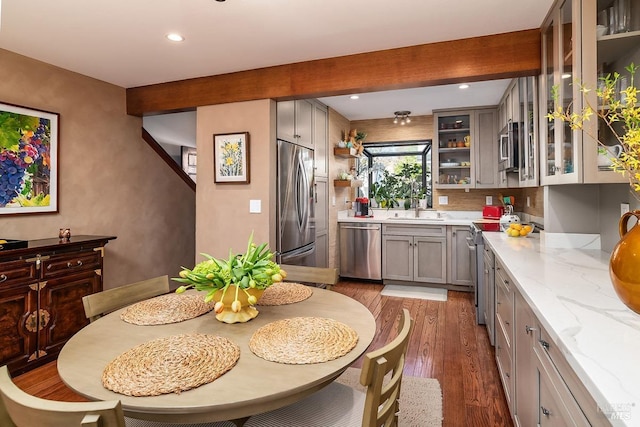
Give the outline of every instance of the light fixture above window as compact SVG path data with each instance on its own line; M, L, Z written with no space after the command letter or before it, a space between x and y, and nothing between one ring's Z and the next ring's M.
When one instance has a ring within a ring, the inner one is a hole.
M400 125L404 125L411 122L410 116L411 112L403 110L404 111L397 111L394 113L395 117L393 121L394 124L400 123Z

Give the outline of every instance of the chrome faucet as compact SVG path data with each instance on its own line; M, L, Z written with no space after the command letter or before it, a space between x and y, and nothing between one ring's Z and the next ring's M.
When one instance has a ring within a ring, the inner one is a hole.
M415 180L411 180L411 199L415 209L415 218L419 218L419 213L421 210L425 210L426 209L420 207L419 204L419 200L418 195L416 190L415 192L417 186L417 182Z

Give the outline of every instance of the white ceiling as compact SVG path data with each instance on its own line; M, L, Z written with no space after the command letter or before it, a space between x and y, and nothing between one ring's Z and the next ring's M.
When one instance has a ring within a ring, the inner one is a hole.
M211 0L1 0L0 47L51 64L126 88L310 60L540 27L553 0L394 0L229 0L222 2ZM343 96L322 99L350 120L386 117L399 109L412 111L414 115L428 114L432 108L463 107L465 102L456 100L457 88L441 88L395 91L389 93L362 95L359 104L343 104ZM475 97L473 90L469 90L462 100L483 105L496 104L496 93L485 87L485 95ZM180 32L186 39L181 43L169 42L164 36L170 32ZM493 90L504 86L504 82L496 82Z

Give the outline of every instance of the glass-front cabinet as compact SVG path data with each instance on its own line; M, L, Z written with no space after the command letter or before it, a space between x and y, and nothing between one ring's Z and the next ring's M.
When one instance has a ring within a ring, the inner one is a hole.
M622 76L619 81L618 91L630 82L625 67L632 62L640 64L640 3L636 0L557 0L542 28L542 74L540 82L540 180L542 185L572 183L593 183L626 182L624 177L610 170L610 157L620 155L620 146L612 131L601 120L594 117L585 123L584 130L571 130L568 124L558 120L549 121L545 115L559 105L577 112L587 105L595 108L608 108L599 104L595 93L601 77L617 72ZM580 89L580 82L589 90L585 96ZM603 141L607 147L598 144L598 140Z
M640 64L640 2L636 0L583 0L583 64L582 77L587 87L595 89L606 75L618 72L621 76L615 91L623 90L631 81L625 67L631 63ZM612 171L610 157L619 155L621 148L611 129L607 127L602 119L589 121L584 131L584 183L627 182L621 174ZM599 101L594 89L588 93L586 100L593 109L608 108ZM615 125L615 130L619 135L622 127ZM601 146L596 141L596 137L606 146Z
M519 78L519 104L518 108L520 117L521 128L519 150L519 187L531 187L539 185L538 162L538 105L537 95L538 91L537 78L532 76Z
M434 143L432 168L434 175L434 185L439 188L474 188L475 166L473 160L471 144L472 130L475 126L473 112L449 112L434 115L437 137Z
M541 92L541 125L541 181L543 185L581 182L582 133L571 130L569 124L558 119L550 121L545 116L559 106L581 109L581 93L575 81L580 79L581 52L580 15L580 6L576 0L577 7L569 0L556 3L542 28L542 64L543 74Z

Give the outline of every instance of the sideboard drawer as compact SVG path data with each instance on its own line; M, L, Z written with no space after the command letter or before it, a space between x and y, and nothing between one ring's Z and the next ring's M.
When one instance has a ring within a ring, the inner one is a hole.
M28 262L24 260L17 260L15 261L8 261L0 263L0 286L7 286L18 283L23 283L31 281L37 281L37 271L35 262Z
M102 269L102 260L100 252L97 252L92 250L92 251L79 252L69 255L53 256L49 259L43 262L43 278L47 279L79 271L84 271L98 269Z

